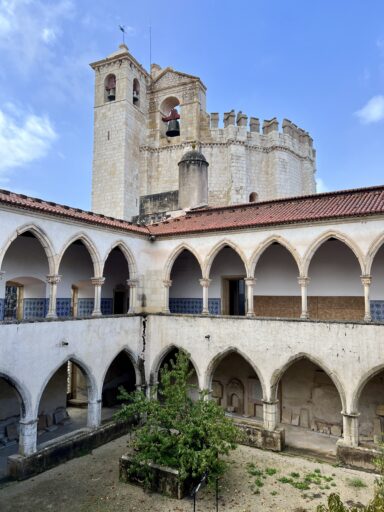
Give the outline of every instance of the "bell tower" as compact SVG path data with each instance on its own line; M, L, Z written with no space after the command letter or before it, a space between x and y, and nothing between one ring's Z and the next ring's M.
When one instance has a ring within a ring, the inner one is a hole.
M129 220L139 212L139 187L140 147L146 140L147 90L149 75L129 52L126 44L121 44L118 50L104 59L90 64L95 73L94 127L93 173L92 178L92 210L97 213Z

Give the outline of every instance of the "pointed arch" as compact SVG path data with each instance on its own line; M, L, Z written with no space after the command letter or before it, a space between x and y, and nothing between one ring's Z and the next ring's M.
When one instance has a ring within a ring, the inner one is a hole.
M150 384L156 384L158 379L158 374L162 363L166 356L173 350L182 351L189 354L187 355L194 369L197 376L199 383L200 381L200 374L199 367L194 360L190 353L189 353L182 347L180 347L174 344L170 344L165 347L155 358L152 364L152 367L150 373L150 379L149 377Z
M93 264L94 276L99 278L101 275L101 268L100 257L97 249L95 245L89 237L84 233L77 233L68 240L61 251L58 258L57 265L58 272L59 272L61 263L64 255L66 251L72 244L78 240L82 242L88 251L91 258Z
M334 238L338 240L347 246L353 252L357 259L360 266L361 275L364 275L365 268L364 259L359 247L346 235L337 231L328 231L322 234L310 245L305 254L303 258L303 264L302 266L303 276L307 276L310 264L315 254L320 247L329 239Z
M53 246L47 234L38 226L34 224L26 224L16 229L8 239L5 245L1 250L0 255L0 268L1 268L5 254L14 240L19 236L27 232L31 232L41 244L47 257L48 262L49 274L53 274L57 273L56 270L54 252Z
M372 266L377 253L378 253L381 247L384 246L384 234L380 234L374 241L371 245L369 249L365 259L366 265L366 270L365 274L370 275L372 270Z
M233 353L238 355L242 357L251 367L257 376L260 382L262 389L263 395L263 399L266 399L267 397L265 382L262 374L260 370L254 363L246 354L236 347L232 346L227 348L223 351L217 354L212 358L207 367L206 376L206 384L209 390L210 388L211 390L213 377L215 371L221 362L229 355Z
M65 357L60 364L57 365L54 370L51 371L45 379L37 395L36 399L35 408L36 406L35 417L39 416L38 415L38 411L43 394L45 390L51 379L60 368L64 365L70 361L76 365L81 369L85 376L87 381L88 395L88 400L91 401L97 400L98 394L97 382L89 366L76 356L72 354Z
M260 258L263 254L273 243L277 243L288 251L296 263L298 271L298 275L301 275L302 267L302 263L301 258L298 252L287 240L282 237L278 235L271 235L257 247L250 259L249 267L250 269L250 277L255 275L256 266Z
M382 372L384 372L384 363L382 363L372 368L363 375L359 380L357 384L354 389L353 393L351 397L351 411L347 412L357 412L360 398L363 391L368 382Z
M21 417L23 418L27 416L30 416L31 412L31 406L32 402L30 394L28 389L15 377L10 375L8 371L3 371L0 367L0 378L7 382L15 391L18 397L20 403Z
M225 239L218 242L211 250L207 256L204 263L203 272L203 278L209 278L210 271L214 260L223 248L227 246L231 247L238 255L241 259L244 265L247 276L250 276L249 272L249 268L248 261L243 252L235 243L227 239Z
M105 379L108 371L115 359L121 354L126 354L132 364L135 373L136 385L143 385L142 378L139 368L139 362L137 357L134 353L128 346L124 346L114 353L114 355L110 358L103 371L101 378L100 385L100 389L102 389L104 384Z
M135 279L137 275L137 268L136 261L132 252L125 242L121 240L117 240L111 245L106 253L104 258L101 264L101 275L103 275L104 270L106 262L110 254L114 249L119 248L123 254L127 262L128 266L129 273L130 279Z
M301 360L308 360L325 372L332 381L336 388L339 394L340 399L342 404L343 410L345 410L346 404L346 397L345 393L344 388L336 374L329 368L325 365L323 361L312 355L305 352L301 352L292 356L286 361L282 367L277 369L273 372L270 385L271 385L271 395L272 399L277 399L277 395L278 385L281 379L286 372L292 365Z
M203 265L200 256L195 249L183 241L182 243L175 248L170 255L167 260L164 270L163 279L166 280L170 280L170 278L173 266L176 260L184 250L190 252L196 259L199 265L202 276L203 276Z

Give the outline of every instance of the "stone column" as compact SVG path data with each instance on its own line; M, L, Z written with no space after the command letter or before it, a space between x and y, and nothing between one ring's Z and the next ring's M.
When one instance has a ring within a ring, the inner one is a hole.
M19 436L19 454L25 456L31 455L36 452L37 446L37 429L38 419L25 419L21 418L19 423L20 427Z
M359 442L359 434L358 430L359 424L358 420L360 413L350 413L342 412L343 420L343 443L349 446L358 446Z
M254 300L253 296L254 286L256 282L256 278L250 277L248 277L244 279L246 286L246 291L247 307L246 316L249 317L253 317L255 316L254 309Z
M46 317L46 318L50 318L54 319L57 318L56 308L57 296L57 286L61 279L61 275L47 275L47 282L50 286L49 293L49 304L48 311Z
M298 282L301 288L301 313L300 318L303 319L307 319L309 318L307 301L307 289L310 279L309 277L300 276L299 278L298 276Z
M202 314L209 314L209 303L208 298L209 300L209 295L208 290L209 292L209 286L211 282L211 279L205 278L199 280L200 284L203 288L203 301Z
M97 428L101 423L101 412L102 402L101 398L96 400L90 400L88 403L87 427L92 428Z
M2 321L4 320L5 310L5 295L1 296L0 298L0 301L4 301L3 302L2 308L0 303L0 321ZM0 271L0 281L2 280L6 272L4 271ZM4 293L5 294L5 290Z
M100 316L102 315L101 310L101 288L104 283L105 279L104 277L94 277L90 279L92 280L91 281L94 286L94 308L92 314L92 316Z
M163 312L166 313L170 313L169 304L169 289L172 285L172 280L165 280L163 281L164 289L164 297Z
M136 288L138 284L138 281L134 279L127 279L127 284L129 288L129 305L128 314L134 314L136 311Z
M278 410L279 401L271 401L263 400L263 414L264 428L269 431L275 431L278 421L279 409Z
M364 304L365 308L364 321L369 322L371 321L370 300L370 287L372 279L370 275L363 275L365 276L361 276L361 281L364 288Z

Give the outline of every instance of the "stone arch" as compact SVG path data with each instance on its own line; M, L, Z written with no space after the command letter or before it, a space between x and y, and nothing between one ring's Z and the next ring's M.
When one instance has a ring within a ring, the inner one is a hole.
M21 417L23 418L31 414L31 403L32 405L31 397L27 388L25 388L17 378L4 371L0 367L0 378L1 378L14 389L18 397L20 404Z
M343 385L335 373L329 369L323 361L312 355L304 352L301 352L290 357L284 364L281 368L275 370L272 375L271 380L271 398L276 401L277 395L278 385L286 371L294 364L299 361L307 359L326 373L332 381L336 388L339 394L340 399L342 404L343 410L345 410L346 404L346 397Z
M155 358L152 364L152 367L150 372L149 383L153 385L153 384L157 384L158 376L159 371L162 363L165 357L173 350L183 351L187 353L185 349L174 344L170 344L161 351ZM194 360L189 352L189 359L196 373L198 381L200 385L200 374L199 367Z
M0 268L1 268L5 254L12 243L16 238L24 233L29 231L35 236L42 246L44 250L47 257L49 270L49 274L55 274L56 270L54 254L53 246L47 234L39 227L33 224L26 224L16 229L16 230L8 239L5 245L2 249L0 253Z
M203 278L209 278L210 271L213 263L216 257L224 247L228 246L232 248L238 255L242 261L246 272L247 276L250 276L249 272L249 268L248 261L243 252L235 243L227 239L225 239L218 242L211 250L205 260L203 270Z
M360 379L358 383L355 387L351 396L350 410L346 411L352 413L358 411L358 406L361 394L368 382L383 371L384 371L384 363L376 366L372 368L363 375Z
M88 394L88 400L93 401L97 400L99 392L96 379L88 365L83 362L83 361L73 354L71 354L62 360L48 375L45 379L37 395L36 399L35 408L35 417L37 417L41 399L45 390L51 379L55 374L62 366L70 361L80 368L84 374L86 378L87 382Z
M315 254L320 247L329 239L334 238L338 240L347 246L353 252L356 257L358 261L360 266L361 274L364 275L365 269L364 258L358 246L346 235L337 231L327 231L321 235L310 245L305 254L303 259L302 268L302 276L307 276L310 264Z
M183 242L178 246L174 249L168 258L164 268L163 280L170 280L172 269L175 262L179 255L185 250L191 253L196 259L199 265L203 277L203 265L200 257L196 250L189 245Z
M95 245L86 234L82 233L78 233L69 239L64 246L59 255L57 263L57 268L59 272L61 262L66 251L75 241L80 240L84 245L88 251L91 258L93 264L94 274L95 277L101 277L101 262L99 254L97 249Z
M262 242L260 246L256 249L251 257L249 265L250 271L250 276L254 276L257 263L262 255L272 244L276 242L287 250L290 254L296 263L298 270L298 275L301 274L302 268L302 262L300 256L295 248L286 240L282 237L277 235L272 235Z
M161 101L160 107L159 109L161 114L168 115L172 108L175 108L182 105L179 99L175 96L170 95L172 96L168 96Z
M232 353L238 354L240 356L248 363L253 370L257 376L260 382L262 389L263 395L263 399L266 399L267 397L265 382L264 378L260 370L248 356L243 352L236 347L231 346L219 353L214 356L209 363L207 367L205 379L205 385L208 389L212 389L212 382L215 371L218 366L226 357Z
M136 261L132 252L128 246L122 240L118 240L111 245L106 253L104 258L101 264L101 271L100 275L103 275L105 264L109 256L113 249L119 248L123 254L128 264L130 279L135 279L137 275L137 268Z
M376 255L380 249L384 244L384 234L380 234L374 241L371 245L367 253L365 260L365 274L370 276L371 272L373 263Z
M128 346L124 346L114 353L114 354L109 360L105 367L104 367L99 385L99 388L102 389L107 373L113 362L118 356L122 353L126 354L131 362L135 372L136 385L143 385L143 381L142 376L140 372L139 365L139 361L136 356Z

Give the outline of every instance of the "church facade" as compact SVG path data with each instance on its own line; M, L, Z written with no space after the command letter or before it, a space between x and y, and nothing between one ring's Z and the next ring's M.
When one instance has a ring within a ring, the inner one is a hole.
M217 116L205 113L205 88L200 79L155 66L149 75L123 47L115 54L92 65L96 74L94 171L92 213L6 191L0 191L0 346L0 473L5 474L7 463L15 475L21 474L23 465L53 450L66 434L92 436L107 422L117 406L118 387L150 389L158 383L160 369L181 348L190 354L196 388L205 389L238 422L252 432L252 445L279 450L309 434L315 451L318 437L327 438L327 455L369 467L371 454L382 438L384 411L384 186L319 194L314 193L315 154L310 136L286 120L281 134L275 121L264 122L263 134L252 117L248 128L244 116L227 113L224 128L217 127ZM168 137L165 117L178 106L180 136Z

